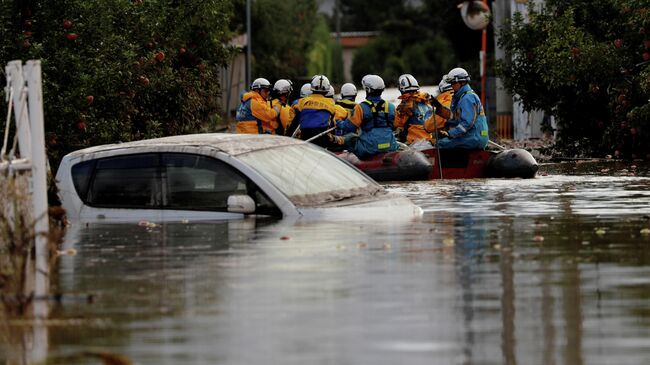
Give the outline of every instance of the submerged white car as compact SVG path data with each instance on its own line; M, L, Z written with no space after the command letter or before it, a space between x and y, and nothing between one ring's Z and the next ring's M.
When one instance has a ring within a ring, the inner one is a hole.
M70 153L63 158L56 177L61 200L70 221L103 221L122 222L146 220L159 221L221 220L240 219L247 216L304 217L336 219L369 218L411 219L422 215L422 210L408 199L386 191L377 183L355 168L320 147L292 138L266 135L210 134L195 134L92 147Z

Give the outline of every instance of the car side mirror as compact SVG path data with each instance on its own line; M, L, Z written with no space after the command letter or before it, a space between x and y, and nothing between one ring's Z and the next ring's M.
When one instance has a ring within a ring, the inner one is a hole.
M256 209L256 205L253 199L248 195L238 194L240 195L232 195L228 196L227 202L228 212L249 214L254 213Z

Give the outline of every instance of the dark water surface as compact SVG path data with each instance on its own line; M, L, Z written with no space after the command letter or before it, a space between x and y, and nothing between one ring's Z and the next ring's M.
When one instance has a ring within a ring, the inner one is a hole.
M385 185L393 191L405 194L426 210L423 219L416 222L324 222L246 221L205 224L170 224L147 227L136 225L95 225L70 229L65 248L75 248L78 255L62 257L53 284L65 294L63 302L52 307L47 350L49 364L99 364L98 353L120 354L139 364L646 364L650 363L650 181L647 166L574 163L543 166L538 177L531 180L436 181ZM94 301L66 300L66 295L82 296L94 294ZM15 347L3 346L0 351L16 351Z

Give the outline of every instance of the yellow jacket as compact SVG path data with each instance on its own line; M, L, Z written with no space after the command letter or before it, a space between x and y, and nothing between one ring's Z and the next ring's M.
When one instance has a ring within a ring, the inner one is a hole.
M236 125L236 133L258 134L265 133L274 134L279 125L276 119L278 114L258 92L254 91L250 91L243 95L241 104L238 108L236 115L237 124Z
M283 131L281 132L286 134L286 130L293 120L295 116L295 110L291 106L287 104L283 104L280 99L274 99L268 103L270 103L271 108L279 108L280 112L278 119L279 124L278 129Z
M348 118L348 110L342 106L337 104L335 104L335 112L334 119L335 121L344 120Z
M311 94L299 100L297 104L293 107L295 111L296 115L295 119L299 121L301 129L310 128L329 128L331 120L336 118L337 110L333 99L325 97L324 95L316 94Z

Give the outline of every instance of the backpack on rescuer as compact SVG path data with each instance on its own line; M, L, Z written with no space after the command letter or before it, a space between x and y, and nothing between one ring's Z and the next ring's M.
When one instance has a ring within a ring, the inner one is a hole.
M389 104L382 100L377 103L376 104L369 100L365 100L361 102L369 106L372 113L372 122L373 124L371 128L380 128L391 127L388 123ZM369 126L365 123L361 125L361 129L367 130Z

